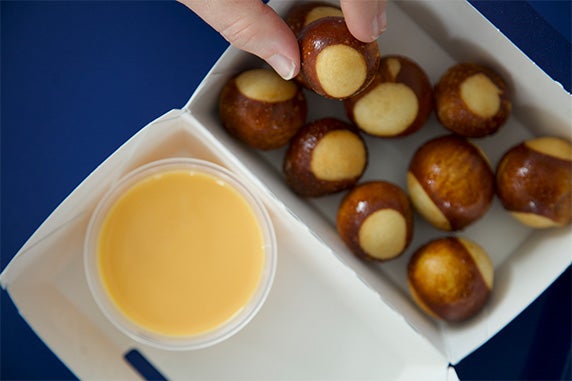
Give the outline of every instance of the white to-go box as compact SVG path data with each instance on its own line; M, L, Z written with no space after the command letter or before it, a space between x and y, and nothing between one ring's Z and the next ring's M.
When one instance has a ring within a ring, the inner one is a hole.
M572 229L533 230L522 226L504 211L497 199L484 218L460 233L477 241L489 252L495 266L495 287L491 298L481 314L462 324L449 325L430 319L415 306L406 288L406 263L412 252L425 241L443 234L416 217L414 240L403 257L379 265L362 261L352 255L336 234L335 216L342 194L308 200L297 197L284 184L281 168L284 149L266 152L250 149L233 139L223 130L217 115L217 97L225 81L241 70L262 66L258 58L229 47L182 109L171 110L140 130L102 164L71 193L30 238L1 275L0 282L34 330L80 379L139 378L122 356L131 349L137 349L169 379L343 379L436 380L457 379L453 366L493 336L535 299L572 263ZM171 157L194 157L223 165L247 181L263 201L272 218L278 240L278 266L273 288L258 315L240 332L221 344L197 351L170 352L140 345L122 334L99 311L89 291L83 270L82 253L85 229L96 204L110 186L129 171L151 161ZM555 135L569 138L572 134L572 97L542 71L467 2L459 0L446 2L392 1L387 4L392 26L379 40L381 55L398 54L408 56L421 65L434 84L445 70L456 62L471 61L491 66L507 80L512 94L513 112L506 125L494 136L473 140L484 150L494 167L506 149L532 136ZM423 129L408 137L397 139L366 138L370 155L368 168L363 179L385 179L405 187L405 175L412 153L427 139L446 133L433 115ZM347 119L341 103L308 93L310 120L325 116ZM269 3L283 15L293 3L289 1Z

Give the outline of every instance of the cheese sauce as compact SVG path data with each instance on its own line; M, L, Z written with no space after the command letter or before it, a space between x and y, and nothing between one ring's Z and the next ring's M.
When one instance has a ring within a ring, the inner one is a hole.
M159 334L178 337L208 332L226 322L241 310L253 295L259 283L264 263L263 232L254 212L240 193L233 187L211 175L185 170L172 170L143 179L130 188L116 201L105 218L99 237L97 251L99 272L106 290L117 307L132 321L148 330Z

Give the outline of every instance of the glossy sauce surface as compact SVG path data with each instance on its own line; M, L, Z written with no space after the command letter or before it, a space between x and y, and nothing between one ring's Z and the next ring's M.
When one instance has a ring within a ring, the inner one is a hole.
M98 246L98 266L105 288L118 308L133 322L153 332L171 336L187 336L209 331L228 321L246 305L258 286L264 262L264 252L262 231L255 214L245 199L235 188L211 175L183 170L173 170L145 178L128 189L113 205L103 223Z

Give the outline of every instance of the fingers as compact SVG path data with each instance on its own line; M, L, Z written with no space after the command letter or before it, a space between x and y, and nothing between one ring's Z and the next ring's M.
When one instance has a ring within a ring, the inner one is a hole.
M237 48L256 55L266 61L281 76L286 79L290 79L298 74L300 63L299 48L295 37L291 30L274 10L264 4L259 0L179 0L215 29L228 41Z
M365 42L371 42L378 38L381 33L387 28L386 10L386 0L340 0L340 4L349 30L358 40Z
M290 79L298 74L300 66L300 55L297 41L294 35L277 13L259 0L179 0L215 29L228 41L237 48L259 56L274 68L279 75L286 79ZM364 42L374 41L386 29L386 0L339 0L349 31L358 39Z

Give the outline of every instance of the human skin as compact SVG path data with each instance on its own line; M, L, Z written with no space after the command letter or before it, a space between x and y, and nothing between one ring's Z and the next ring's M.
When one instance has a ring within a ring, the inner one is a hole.
M279 15L270 7L259 0L179 0L218 32L230 43L240 49L253 54L264 60L281 76L286 79L290 79L296 76L300 69L300 55L297 40L293 33ZM385 29L387 24L385 11L386 5L386 0L341 0L340 4L349 30L359 41L368 42L374 41Z

